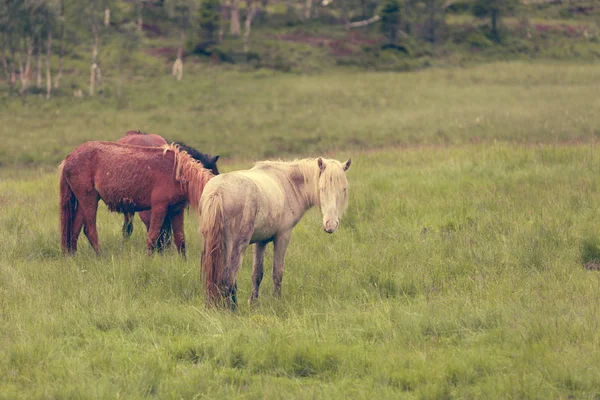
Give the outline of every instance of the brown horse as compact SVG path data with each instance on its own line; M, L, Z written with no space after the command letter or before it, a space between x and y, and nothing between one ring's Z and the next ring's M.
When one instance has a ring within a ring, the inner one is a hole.
M128 131L125 135L117 141L117 143L149 147L159 147L167 144L167 140L161 136L156 134L147 134L140 131ZM211 170L214 176L219 174L217 166L218 155L214 157L208 154L204 154L193 148L184 144L183 142L175 141L174 143L180 146L180 149L187 151L190 156L200 162L205 168ZM169 247L171 239L171 222L169 218L166 218L160 232L157 242L157 248L160 253L165 248ZM133 231L133 220L135 213L126 213L124 215L124 222L122 230L124 238L130 237ZM149 232L151 217L151 210L147 210L139 212L140 218L145 225Z
M77 249L77 241L82 228L94 250L99 253L96 219L98 202L101 198L111 211L129 213L153 209L147 239L147 249L150 254L154 249L165 218L170 218L173 230L175 245L180 252L185 254L185 242L183 220L183 212L187 203L191 203L192 208L197 209L205 185L214 175L177 145L165 145L161 147L145 147L125 145L109 142L86 142L67 156L60 166L60 209L61 245L64 253L74 253Z

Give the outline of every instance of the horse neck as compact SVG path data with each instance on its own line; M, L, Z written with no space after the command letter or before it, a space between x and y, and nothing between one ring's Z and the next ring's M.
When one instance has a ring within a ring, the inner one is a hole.
M298 169L303 180L303 184L299 187L294 182L294 178L290 176L287 177L292 183L296 193L303 201L306 210L314 206L319 206L319 192L318 188L319 174L319 169L316 162L310 164L305 162L298 164ZM298 172L292 172L293 174Z
M184 152L174 151L175 161L175 179L181 182L185 186L188 202L193 209L196 210L200 207L200 199L206 184L213 175L200 164L192 159L187 153Z

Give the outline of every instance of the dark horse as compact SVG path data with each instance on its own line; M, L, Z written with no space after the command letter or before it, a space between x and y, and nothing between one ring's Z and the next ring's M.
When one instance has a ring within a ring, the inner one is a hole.
M116 142L119 143L138 146L155 147L159 147L168 143L166 139L159 135L155 134L148 134L138 131L128 131L125 135ZM201 162L205 169L209 169L215 175L219 174L217 166L218 155L214 157L208 154L204 154L180 141L173 142L178 145L182 151L184 150L197 161ZM169 218L166 218L160 232L157 242L157 248L159 252L170 245L171 237L171 222ZM133 221L135 213L125 213L122 231L125 238L130 237L133 231ZM151 210L147 210L139 212L140 218L145 225L148 231L150 227L151 215Z
M185 244L183 214L186 204L191 204L192 208L197 209L205 185L214 175L197 161L175 144L158 147L145 147L126 145L110 142L85 142L68 155L60 166L60 209L61 243L63 253L74 253L77 249L77 241L82 228L94 250L99 253L96 219L98 202L101 198L111 211L130 213L153 209L147 239L147 249L150 254L154 249L165 218L170 218L173 231L175 244L179 252L185 254Z

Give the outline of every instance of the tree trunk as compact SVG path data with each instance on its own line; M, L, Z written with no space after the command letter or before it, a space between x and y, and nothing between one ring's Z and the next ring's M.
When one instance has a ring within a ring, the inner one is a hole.
M52 34L50 30L48 33L47 45L46 66L46 97L48 100L51 96L52 86L51 63L50 65L51 58L52 38Z
M499 37L497 25L498 14L498 10L492 7L491 14L492 32L492 36L496 42L499 42Z
M28 88L29 84L29 76L31 63L31 59L33 51L33 46L32 42L33 42L32 38L26 38L27 57L24 65L22 60L21 53L17 53L18 60L19 64L19 76L21 83L21 92L25 92Z
M173 65L172 70L172 75L176 77L179 82L182 78L183 74L183 63L182 59L183 51L183 47L185 38L185 34L182 28L180 31L180 44L178 49L177 58Z
M362 0L360 1L361 5L361 8L362 18L365 19L367 18L368 8L367 0Z
M55 77L54 86L57 90L59 87L63 72L64 45L65 39L65 27L64 4L64 0L61 0L60 7L60 15L59 19L61 28L60 29L60 43L59 58L59 62L57 76Z
M219 44L223 42L224 34L224 25L227 15L227 7L223 4L221 2L220 9L220 17L219 21L218 38L218 42Z
M36 52L36 87L37 89L41 89L42 85L42 52L43 51L42 47L41 34L38 38L38 42Z
M106 7L104 13L104 26L107 27L110 25L110 8Z
M144 1L142 0L138 0L138 4L137 11L138 11L137 16L137 27L140 32L144 31L143 30L143 15Z
M307 20L311 18L312 6L312 0L306 0L305 4L304 17Z
M12 95L14 88L15 84L14 77L14 59L9 63L5 53L5 49L3 45L2 52L2 60L3 68L5 76L9 89L9 95Z
M243 50L245 54L248 52L249 46L249 39L251 27L251 23L255 13L256 9L253 0L246 0L247 8L246 6L247 12L245 23L245 28L243 40Z
M93 39L91 60L90 75L90 83L89 92L90 96L94 96L95 92L96 74L97 65L98 45L98 28L96 24L92 22L92 33Z
M240 34L240 23L239 10L237 0L231 0L230 15L230 31L231 35L235 36L239 36Z

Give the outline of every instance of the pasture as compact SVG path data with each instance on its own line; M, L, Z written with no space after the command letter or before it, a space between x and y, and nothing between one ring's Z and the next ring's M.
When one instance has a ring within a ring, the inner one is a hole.
M0 398L221 398L597 398L600 394L600 275L595 269L600 259L599 196L600 150L594 141L599 132L597 68L582 65L501 63L469 69L435 70L403 74L351 72L314 76L208 71L195 82L174 87L165 81L132 83L130 104L118 112L112 99L12 102L0 111L1 152L0 189ZM351 155L349 209L336 234L324 234L318 209L310 211L295 229L287 254L281 299L273 298L269 246L259 304L250 308L250 251L238 276L240 308L236 313L206 308L199 272L201 242L196 215L186 216L187 260L173 252L146 257L144 228L137 216L132 238L124 243L121 233L122 216L99 207L98 228L102 255L97 257L83 236L75 257L61 256L58 231L58 181L55 166L75 145L90 139L116 140L128 129L142 129L185 141L203 151L223 155L218 168L223 172L250 167L253 159L326 155L342 160Z

